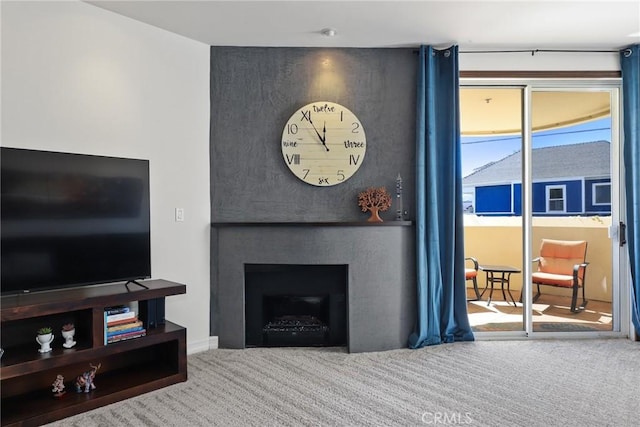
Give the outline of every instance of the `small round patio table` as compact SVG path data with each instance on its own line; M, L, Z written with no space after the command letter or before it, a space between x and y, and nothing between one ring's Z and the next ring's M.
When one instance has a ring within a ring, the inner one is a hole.
M515 267L503 265L480 265L478 268L486 273L486 285L480 296L484 295L485 291L490 287L489 299L486 306L490 305L494 289L494 284L498 283L500 284L504 300L508 302L505 292L505 283L507 288L507 292L513 302L514 306L517 306L515 300L512 295L510 289L510 280L511 274L517 273L521 273L521 270Z

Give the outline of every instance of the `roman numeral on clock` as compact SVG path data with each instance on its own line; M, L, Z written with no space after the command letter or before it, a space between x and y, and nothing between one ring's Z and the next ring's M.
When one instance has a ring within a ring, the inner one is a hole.
M349 158L349 164L352 165L357 165L360 158L360 155L355 155L351 154Z
M291 164L298 165L300 164L300 154L293 154L290 156L289 154L285 154L287 161L287 162L290 166Z

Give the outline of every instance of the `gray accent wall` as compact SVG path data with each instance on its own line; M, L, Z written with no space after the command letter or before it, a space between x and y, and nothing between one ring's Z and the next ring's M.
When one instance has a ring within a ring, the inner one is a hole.
M413 218L414 202L415 112L417 57L413 49L344 49L211 47L211 126L210 145L212 222L361 221L368 217L357 207L357 194L370 186L385 186L393 195L398 172L404 178L404 206L408 213L407 219ZM344 105L360 119L367 137L367 150L363 163L355 175L343 183L332 187L317 187L305 183L293 175L284 162L280 144L285 123L298 108L315 101L330 101ZM395 206L380 215L385 219L394 219Z
M375 292L366 293L367 302L377 298L388 303L371 307L380 318L378 332L365 326L368 317L355 308L350 308L350 333L366 333L366 337L349 336L351 350L361 351L404 347L415 317L413 226L392 227L383 232L374 227L360 227L345 241L338 228L326 228L321 224L365 222L370 214L361 212L357 205L357 194L370 186L384 186L394 195L397 174L403 177L405 221L414 219L415 104L417 57L413 49L279 48L239 47L211 47L210 90L211 105L210 146L212 244L211 249L211 335L220 337L221 346L240 347L244 337L237 328L239 301L231 297L244 293L244 280L235 276L240 269L238 262L266 263L267 258L313 264L335 259L326 254L313 258L318 252L316 241L321 240L321 250L331 251L332 245L339 246L348 263L359 258L358 252L375 250L375 263L365 263L368 267L349 267L350 281L366 281ZM332 187L317 187L304 183L292 174L284 162L280 144L284 126L291 115L302 106L316 101L329 101L344 105L360 119L367 136L367 151L361 167L349 180ZM269 243L268 238L288 239L283 230L293 231L304 247ZM243 229L242 224L251 224L251 232L242 231L242 246L234 241L233 234ZM269 227L275 223L295 223L303 226L278 228L277 238ZM395 204L380 216L387 222L395 219ZM254 248L256 243L267 252L278 252L277 256L258 256ZM393 232L392 245L377 239ZM364 278L352 278L356 271L367 272ZM351 282L349 293L360 299L363 294L353 291ZM383 327L383 319L389 319L390 330ZM240 228L219 227L232 222ZM374 284L367 278L380 277ZM344 250L345 243L351 252Z

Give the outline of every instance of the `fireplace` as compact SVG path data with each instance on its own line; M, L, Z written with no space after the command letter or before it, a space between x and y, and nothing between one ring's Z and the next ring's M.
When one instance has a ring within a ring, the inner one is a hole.
M373 223L363 222L351 223L214 223L212 231L211 335L219 337L219 348L243 349L249 346L264 346L263 329L267 323L263 317L264 307L272 302L263 301L263 296L284 297L297 297L329 299L329 344L346 342L346 350L353 353L404 348L415 324L416 314L416 299L414 247L415 233L410 222L400 221Z
M347 284L348 270L346 265L255 264L245 264L245 342L247 347L314 346L345 346L347 342Z

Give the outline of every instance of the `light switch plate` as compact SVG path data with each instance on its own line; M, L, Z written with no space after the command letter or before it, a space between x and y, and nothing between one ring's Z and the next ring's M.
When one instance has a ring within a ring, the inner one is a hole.
M175 221L178 222L183 222L184 220L184 209L182 208L175 208Z

